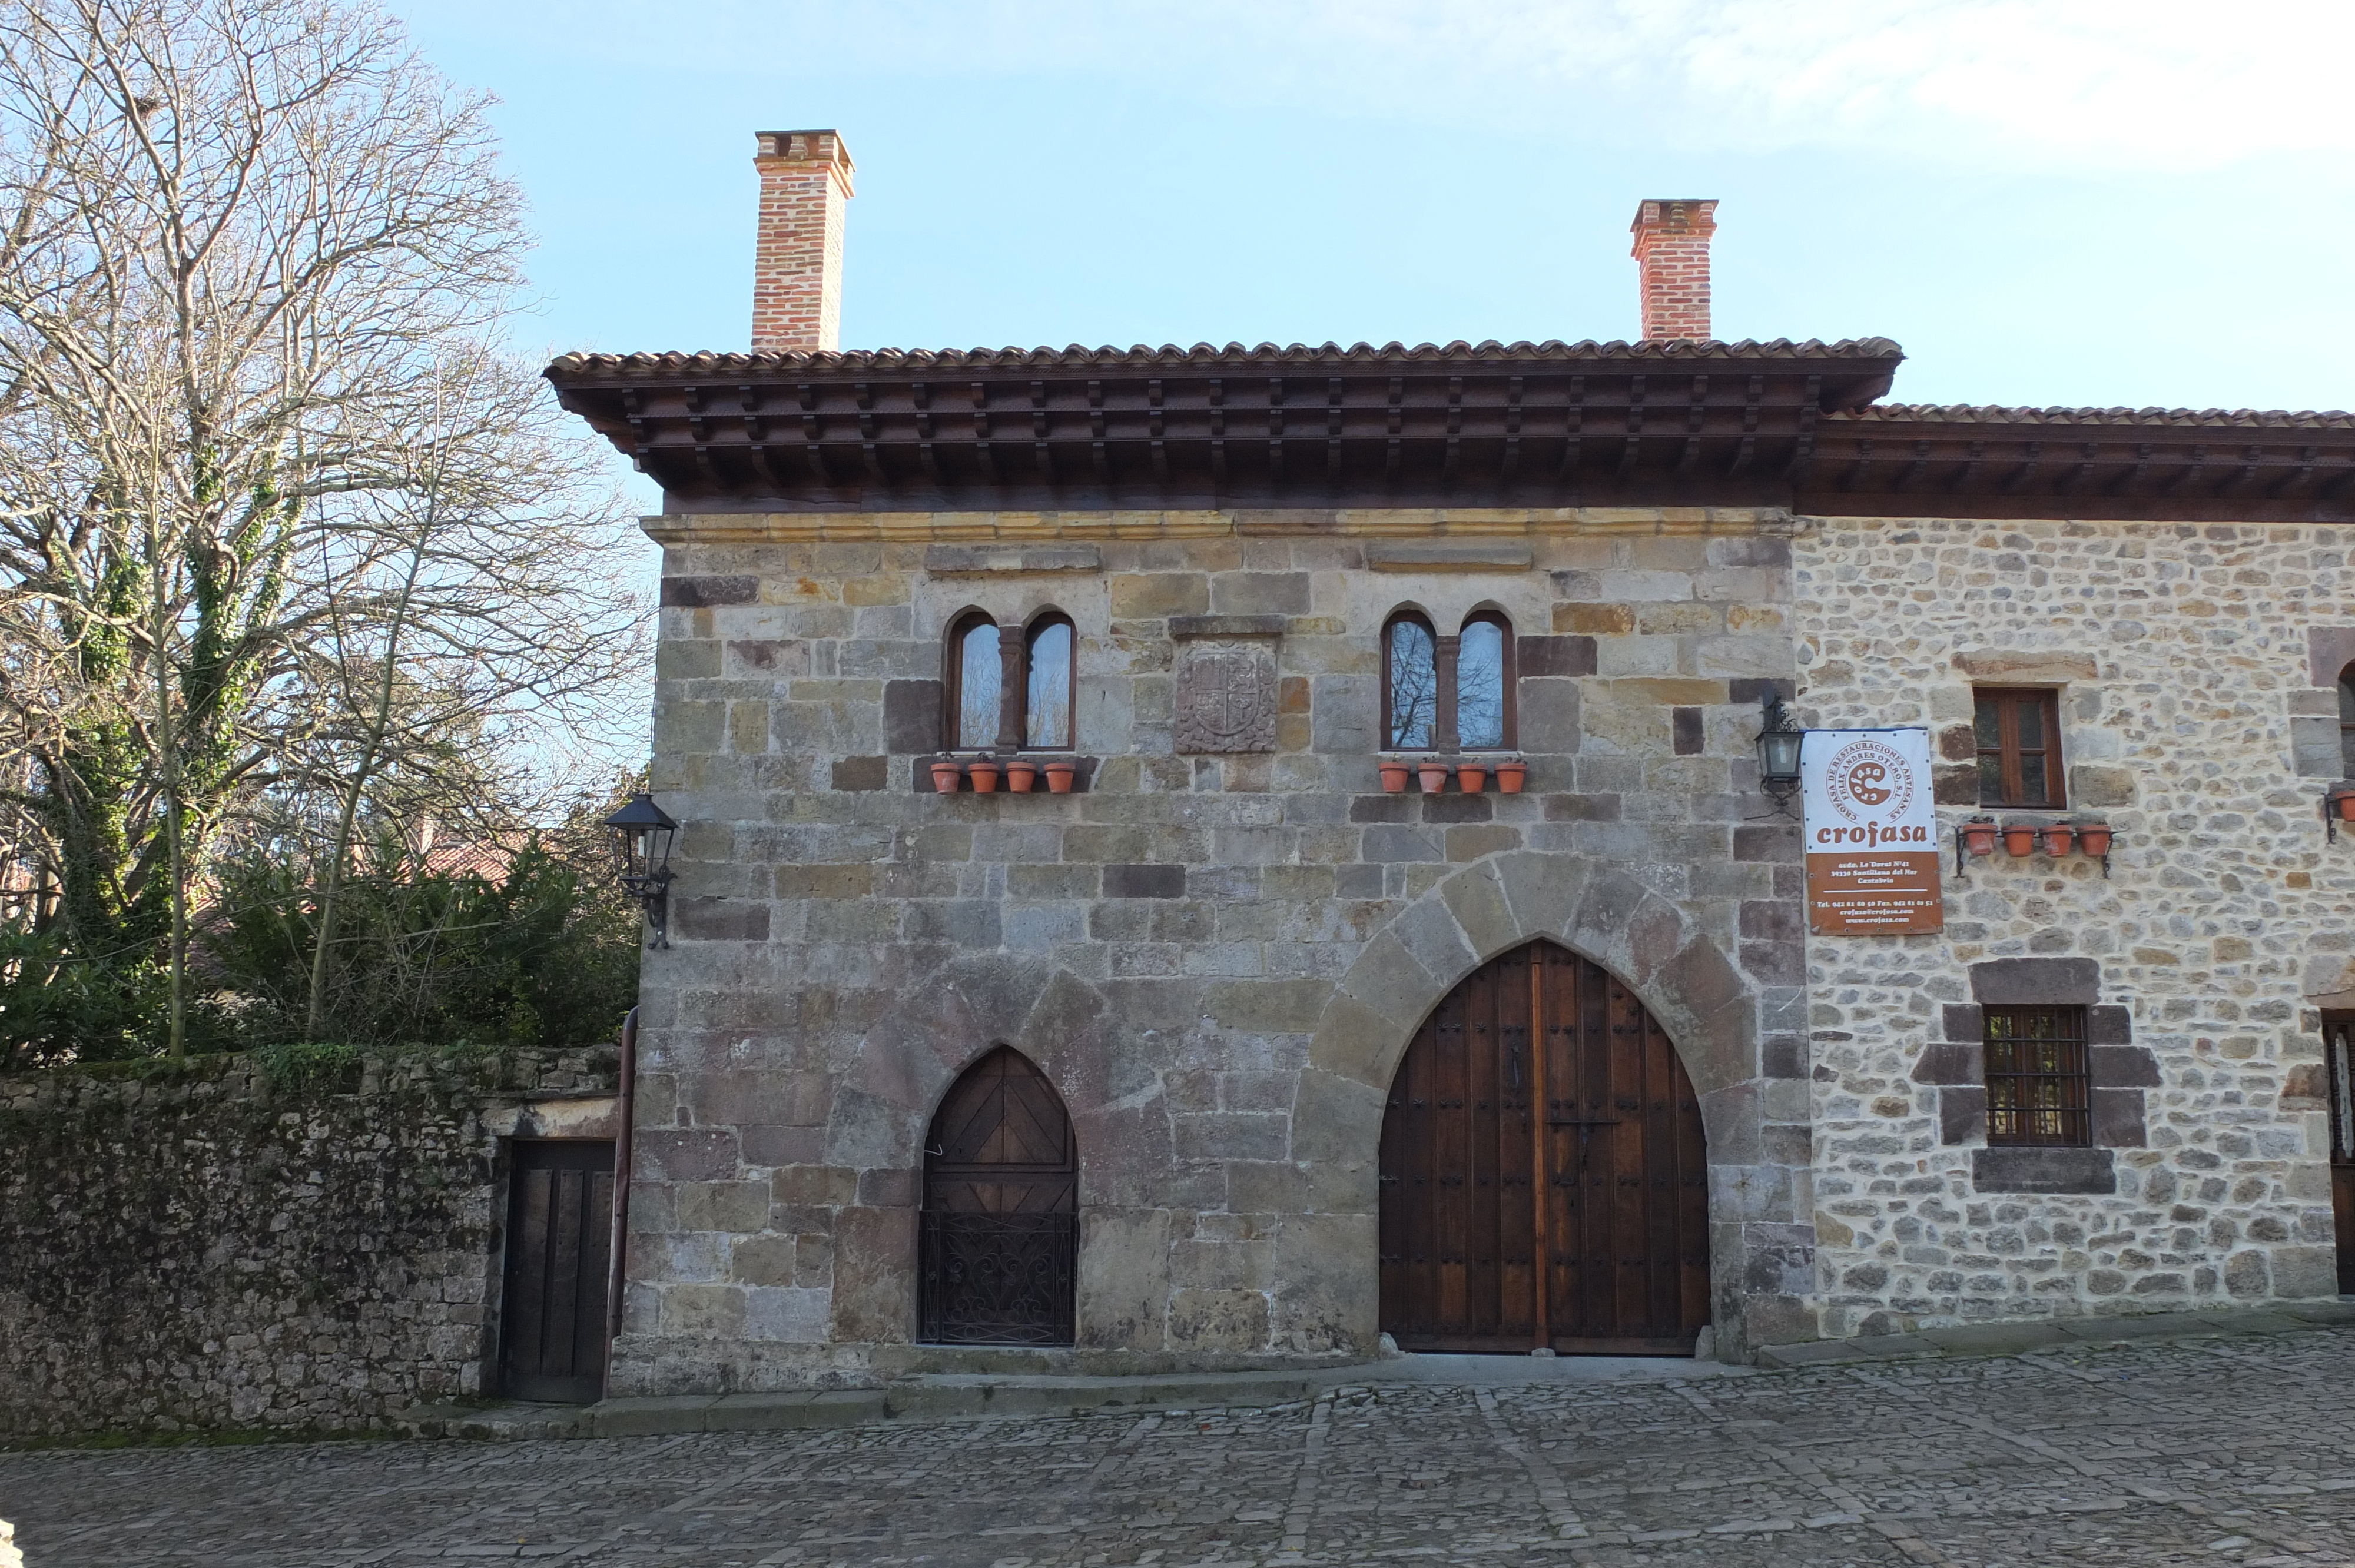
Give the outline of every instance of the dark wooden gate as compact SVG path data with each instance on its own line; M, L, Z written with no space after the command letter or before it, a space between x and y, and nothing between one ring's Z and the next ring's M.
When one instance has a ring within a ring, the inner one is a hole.
M500 1324L500 1384L509 1398L587 1404L602 1397L607 1344L607 1289L613 1218L613 1145L605 1141L517 1140L514 1143Z
M1687 1354L1709 1316L1707 1161L1697 1097L1668 1037L1636 998L1599 966L1551 943L1537 942L1497 958L1467 978L1423 1024L1398 1071L1388 1099L1380 1150L1380 1319L1405 1350Z
M2338 1270L2338 1287L2340 1294L2355 1294L2355 1014L2325 1014L2327 1093L2330 1103L2331 1149L2330 1157Z
M977 1061L952 1086L932 1124L927 1139L920 1249L920 1338L936 1343L1070 1345L1074 1340L1076 1250L1076 1144L1061 1100L1045 1076L1018 1053L1002 1045Z

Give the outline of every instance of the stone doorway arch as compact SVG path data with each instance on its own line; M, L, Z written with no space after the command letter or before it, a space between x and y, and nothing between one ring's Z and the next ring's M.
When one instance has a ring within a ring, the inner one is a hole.
M1541 937L1591 959L1617 978L1664 1028L1692 1083L1707 1139L1711 1319L1719 1356L1742 1360L1752 1347L1817 1338L1818 1295L1809 1184L1811 1108L1804 988L1796 976L1762 979L1743 965L1732 907L1698 899L1672 900L1610 861L1568 852L1513 851L1473 863L1444 877L1369 939L1337 985L1317 1022L1294 1101L1294 1157L1316 1173L1315 1211L1288 1221L1279 1248L1278 1336L1296 1343L1372 1343L1379 1333L1379 1146L1390 1086L1419 1026L1461 980L1497 955Z
M1639 1354L1689 1354L1710 1316L1707 1154L1700 1110L1691 1082L1665 1032L1636 996L1600 966L1544 938L1498 954L1464 979L1422 1023L1391 1086L1380 1140L1381 1328L1407 1351Z
M919 1337L932 1343L1055 1346L1073 1343L1076 1314L1078 1156L1072 1126L1060 1097L1043 1074L1019 1053L1003 1044L986 1053L954 1082L932 1119L925 1146L919 1267Z

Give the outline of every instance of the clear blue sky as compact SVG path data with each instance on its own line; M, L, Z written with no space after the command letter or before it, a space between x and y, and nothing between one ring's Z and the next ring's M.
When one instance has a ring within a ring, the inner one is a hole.
M545 346L619 351L746 347L756 130L836 127L859 166L847 246L845 347L1626 337L1636 330L1627 223L1645 196L1720 197L1715 279L1720 337L1893 336L1911 355L1895 391L1902 401L2344 408L2355 402L2355 120L2342 70L2355 49L2355 5L2128 0L1586 0L1396 5L1383 0L1004 4L390 0L430 59L458 83L493 91L511 170L532 199Z

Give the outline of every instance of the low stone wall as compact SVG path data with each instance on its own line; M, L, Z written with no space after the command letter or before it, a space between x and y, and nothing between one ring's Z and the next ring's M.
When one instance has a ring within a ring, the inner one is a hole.
M246 1054L0 1078L0 1436L22 1436L117 1429L176 1430L219 1426L365 1427L415 1402L481 1394L492 1358L504 1136L581 1134L604 1122L617 1056L611 1045L470 1057L421 1054L354 1063L324 1079L272 1075Z

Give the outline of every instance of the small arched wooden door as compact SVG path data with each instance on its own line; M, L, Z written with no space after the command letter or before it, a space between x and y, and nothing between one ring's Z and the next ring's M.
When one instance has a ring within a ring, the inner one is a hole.
M1423 1022L1398 1070L1387 1105L1380 1148L1380 1323L1405 1350L1689 1354L1709 1315L1706 1152L1696 1094L1668 1037L1633 993L1595 963L1542 940L1501 956L1471 975Z
M928 1343L1069 1345L1075 1340L1076 1144L1061 1100L1045 1076L1019 1053L1001 1045L967 1068L945 1095L926 1139L920 1248L920 1337Z

